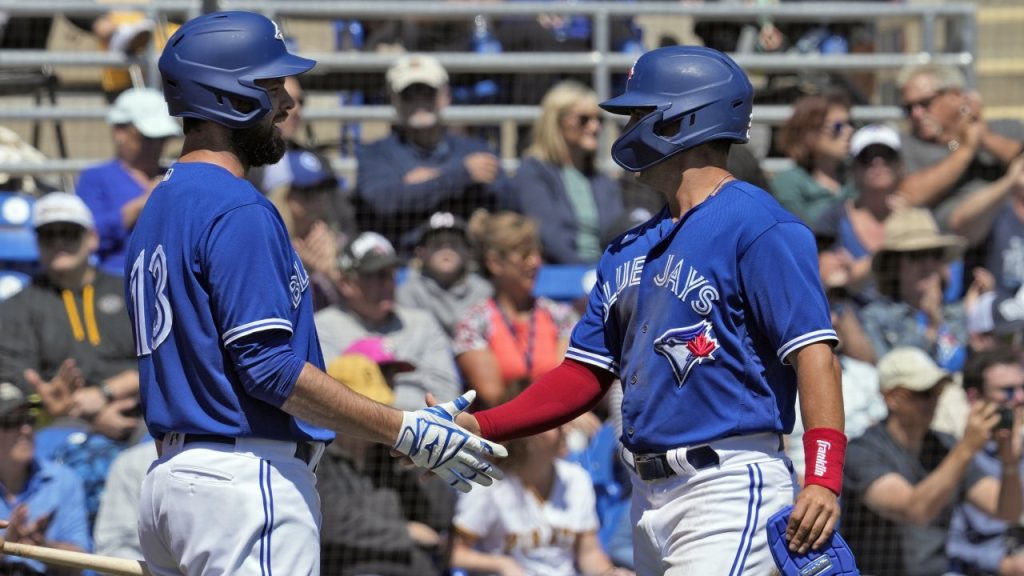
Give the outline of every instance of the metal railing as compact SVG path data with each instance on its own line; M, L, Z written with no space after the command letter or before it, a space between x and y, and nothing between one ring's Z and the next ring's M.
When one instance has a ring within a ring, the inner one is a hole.
M220 8L258 11L271 17L320 18L399 19L411 15L439 20L467 19L479 14L494 16L533 15L543 12L588 15L592 22L592 50L581 52L475 54L468 52L433 53L451 73L531 73L550 72L591 73L593 87L602 99L610 96L611 75L627 71L636 55L616 52L611 47L610 22L614 17L647 15L690 16L705 20L740 22L766 17L778 22L789 21L832 23L896 19L918 21L921 25L920 52L906 53L843 54L791 53L773 54L733 53L737 62L750 72L847 72L895 70L911 64L938 63L961 68L970 85L974 85L976 28L975 6L968 4L931 5L842 2L779 4L754 4L740 8L728 3L691 4L652 2L529 2L349 1L220 0ZM70 15L97 15L113 10L140 10L156 21L167 16L192 17L202 12L201 0L154 0L143 3L84 0L0 0L0 11L12 16L65 14ZM151 85L158 85L157 54L152 47L138 58L110 52L66 52L0 49L0 68L27 67L142 66ZM531 122L539 112L535 106L452 106L444 112L446 120L469 125ZM383 73L398 55L352 51L348 52L302 52L319 62L313 73L336 71ZM104 108L28 107L0 108L0 121L56 121L97 120L105 116ZM393 112L388 106L335 106L326 108L306 107L304 117L310 121L391 121ZM936 40L938 24L945 19L958 22L960 51L937 52ZM94 161L74 159L35 166L0 166L0 172L76 171ZM892 106L866 106L853 110L854 118L863 121L900 120L900 110ZM757 124L779 124L789 115L789 106L757 106L753 118Z

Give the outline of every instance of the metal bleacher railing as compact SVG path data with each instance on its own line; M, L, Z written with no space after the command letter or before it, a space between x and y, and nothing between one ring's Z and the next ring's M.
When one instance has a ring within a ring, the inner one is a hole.
M737 62L751 73L818 72L889 72L910 64L934 62L959 67L973 86L975 75L976 12L973 4L899 4L868 2L811 2L738 5L725 3L693 4L657 2L444 2L411 0L368 2L343 0L331 2L310 1L220 0L219 9L246 9L281 18L402 18L411 15L450 20L469 19L478 14L493 16L534 15L542 12L587 15L592 21L592 50L583 52L477 54L472 52L439 52L434 54L452 73L515 73L568 72L592 74L593 87L602 98L610 95L612 74L626 72L637 55L612 50L608 24L613 17L650 15L689 16L706 20L728 22L753 22L763 17L778 21L829 23L903 20L920 22L919 51L858 54L783 53L779 54L734 53ZM154 20L169 16L190 17L201 13L204 3L199 0L154 0L142 3L83 0L0 0L0 11L12 15L88 15L123 9L146 12ZM0 68L58 66L141 66L150 85L158 85L157 54L153 48L137 59L113 51L92 53L25 50L0 50ZM535 106L493 105L460 105L448 107L444 116L451 122L468 125L523 124L531 122L538 112ZM383 73L396 55L364 52L302 52L318 61L317 73L345 71ZM46 107L0 107L0 122L19 120L73 121L102 119L105 109L59 106ZM393 112L389 106L360 105L305 108L304 117L309 121L390 121ZM0 165L0 173L73 173L99 160L95 158L72 158L27 165ZM890 105L855 106L851 114L858 121L893 121L903 117L898 107ZM756 106L754 114L755 124L777 125L786 119L791 109L788 105ZM942 52L937 45L941 23L955 23L957 52ZM354 159L341 158L335 167L342 173L354 173Z

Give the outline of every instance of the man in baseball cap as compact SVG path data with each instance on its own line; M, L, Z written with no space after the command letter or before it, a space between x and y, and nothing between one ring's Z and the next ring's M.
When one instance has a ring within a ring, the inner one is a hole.
M132 88L120 94L108 110L107 121L111 128L114 158L81 171L75 192L89 207L97 222L96 230L100 240L96 255L100 268L112 274L123 275L125 247L139 213L148 199L149 192L163 177L165 169L160 163L168 139L182 136L182 130L178 122L168 114L163 94L155 88Z
M315 319L323 356L328 363L362 339L369 337L386 337L391 351L401 351L401 359L415 365L415 370L397 374L394 379L397 407L423 406L424 392L431 392L440 402L457 396L461 386L455 372L449 339L435 319L426 311L395 304L396 273L402 262L389 241L377 232L367 231L356 237L344 250L339 259L340 274L336 284L343 301L316 312Z
M82 482L73 471L62 465L36 458L34 432L38 407L29 402L22 390L7 381L0 383L0 489L6 497L0 499L0 519L10 520L3 537L8 542L37 545L44 542L46 546L82 552L88 550L90 538ZM0 555L0 574L46 574L46 566L38 561L10 555Z
M864 573L920 576L945 573L949 566L945 551L948 521L954 505L960 502L968 502L992 516L1016 523L1021 511L1019 474L1011 480L985 476L973 457L993 438L999 443L1001 457L1012 463L1014 471L1020 457L1019 448L1013 447L1009 431L993 432L999 418L994 403L978 402L972 404L961 439L932 429L931 424L940 395L951 378L950 372L939 367L925 351L912 347L897 347L878 360L879 384L888 408L889 416L849 442L845 472L844 533ZM947 486L946 490L924 490L924 485Z
M471 307L489 298L493 292L491 284L474 271L466 222L460 217L449 212L436 212L415 229L412 235L415 239L414 256L408 273L397 294L398 302L408 306L427 310L438 320L449 336L454 334L455 326Z

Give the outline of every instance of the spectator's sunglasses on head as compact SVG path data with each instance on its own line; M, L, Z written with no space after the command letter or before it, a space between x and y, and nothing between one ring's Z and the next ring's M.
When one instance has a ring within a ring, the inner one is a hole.
M886 146L869 146L856 156L854 160L856 164L863 166L868 166L873 163L876 158L881 158L886 164L893 165L899 161L899 153L896 151Z
M852 131L853 125L851 121L847 120L842 120L833 122L824 126L822 130L833 139L836 139L843 135L843 132Z
M911 115L915 107L919 106L927 110L929 110L931 106L936 99L950 91L950 89L940 89L930 96L913 101L903 103L901 107L907 116Z

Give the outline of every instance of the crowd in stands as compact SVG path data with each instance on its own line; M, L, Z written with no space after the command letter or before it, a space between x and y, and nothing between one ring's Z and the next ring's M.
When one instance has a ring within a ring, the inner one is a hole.
M734 145L729 160L736 177L762 185L811 228L818 242L820 275L839 335L848 446L841 528L866 575L1024 575L1024 518L1007 516L1023 500L1021 435L1024 402L1024 123L986 121L984 103L956 69L924 64L903 71L898 82L907 126L852 123L851 104L864 99L841 81L797 99L774 144L793 161L793 168L765 175L748 147ZM579 79L540 75L515 86L509 100L539 106L516 172L507 174L487 141L444 124L443 110L482 78L452 78L437 59L423 52L398 56L383 78L397 119L388 135L357 147L355 185L340 180L323 151L302 143L303 87L293 78L284 85L297 104L280 127L289 147L282 161L250 172L250 182L275 203L309 278L317 310L315 321L328 374L376 401L411 410L476 389L478 409L505 401L561 361L584 299L539 296L537 280L548 265L594 265L609 241L652 216L663 202L627 177L616 178L597 169L603 119L594 90ZM112 94L108 118L115 157L80 173L74 189L26 194L0 191L0 200L25 203L24 213L3 209L3 225L32 230L37 257L23 289L0 300L0 516L9 520L6 540L140 559L135 514L142 479L157 451L139 416L136 352L126 306L124 247L138 214L169 168L160 164L166 143L182 133L156 89L134 88ZM457 497L440 480L408 471L379 446L341 436L328 448L317 473L323 512L323 573L342 575L631 575L628 468L618 459L618 408L614 391L602 404L565 427L510 443L504 483ZM528 39L570 47L581 23L512 18L496 30L507 50ZM150 21L109 18L83 23L117 49L136 50L159 28ZM435 49L451 38L441 27L410 31L377 23L367 41ZM0 555L0 574L66 574L32 560ZM777 49L787 36L767 23L753 37L762 52ZM799 420L785 443L799 473L804 458ZM624 43L633 36L626 23L613 37ZM1007 426L1017 432L1010 442L996 432ZM0 263L13 275L26 269Z

